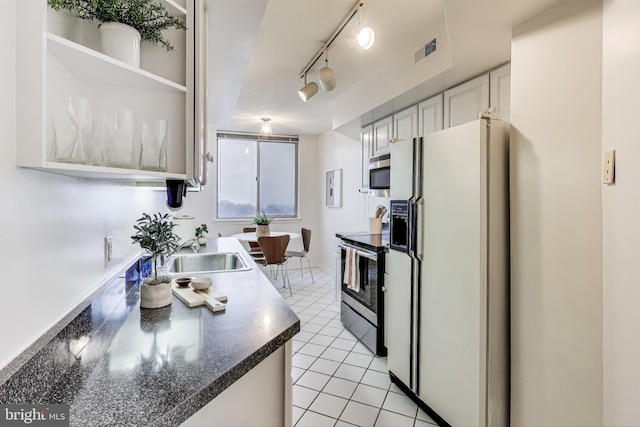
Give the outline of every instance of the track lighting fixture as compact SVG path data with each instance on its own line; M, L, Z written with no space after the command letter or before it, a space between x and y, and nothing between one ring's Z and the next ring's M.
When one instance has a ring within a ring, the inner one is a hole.
M358 35L358 43L364 49L368 49L373 46L375 39L375 35L373 31L370 27L361 28L361 21L360 10L364 4L364 0L358 0L351 9L339 25L327 39L325 43L300 72L300 78L304 77L305 81L305 86L298 91L300 98L305 102L318 92L318 85L313 82L307 84L306 75L324 53L325 57L325 67L321 68L318 73L319 82L324 91L332 91L336 86L336 79L333 71L328 65L328 49L354 16L358 13L358 28L360 31Z
M318 77L320 85L324 91L332 91L336 86L336 81L334 73L332 69L328 65L328 50L324 48L325 63L325 67L321 68L318 73Z
M318 92L318 87L317 83L313 82L307 83L307 74L305 71L304 77L304 81L305 85L298 91L298 94L303 101L306 102Z
M271 135L273 132L270 122L271 119L266 117L261 118L261 119L263 123L261 129L261 135Z

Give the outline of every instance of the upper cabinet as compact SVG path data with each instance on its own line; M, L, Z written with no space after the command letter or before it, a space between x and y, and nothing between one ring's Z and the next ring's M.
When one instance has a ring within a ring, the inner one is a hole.
M510 117L510 64L507 64L490 72L490 102L492 111L498 114L502 120L509 121Z
M443 94L441 93L418 104L418 135L422 136L443 129Z
M166 179L198 179L202 175L193 157L201 155L204 135L198 125L196 89L204 80L203 68L196 69L197 50L204 41L196 31L196 17L203 9L200 0L162 0L168 11L186 22L188 31L173 29L162 32L176 49L168 52L162 47L142 42L140 68L129 65L100 52L99 31L96 24L80 20L65 12L54 12L43 0L22 0L17 3L17 20L21 23L17 28L17 165L58 173L91 178L145 182L162 182Z
M489 74L487 73L448 90L444 92L444 128L450 128L477 119L481 113L486 112L489 108L489 85L490 83Z
M393 139L401 140L413 138L418 136L418 107L414 105L393 115Z
M388 153L390 149L389 144L393 134L393 123L392 116L390 116L373 123L373 155L378 155Z
M369 185L369 172L368 168L369 164L369 159L373 153L373 125L369 125L362 128L361 131L361 148L362 152L361 167L362 165L361 176L362 180L361 185L363 189L368 189Z

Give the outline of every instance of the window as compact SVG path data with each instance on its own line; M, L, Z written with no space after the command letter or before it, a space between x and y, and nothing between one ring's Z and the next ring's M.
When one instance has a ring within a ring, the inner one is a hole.
M297 137L271 137L263 139L250 135L228 134L218 133L218 161L217 216L222 219L251 218L262 212L271 217L297 217Z

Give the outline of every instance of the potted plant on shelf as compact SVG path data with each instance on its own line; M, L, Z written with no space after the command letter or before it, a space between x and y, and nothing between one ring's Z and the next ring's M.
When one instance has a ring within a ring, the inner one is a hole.
M48 0L49 6L56 11L67 10L79 18L92 22L97 22L101 33L102 52L135 67L139 67L140 57L140 41L146 41L163 46L168 51L175 49L161 32L171 28L185 30L187 26L184 22L170 14L163 5L155 0Z
M208 228L206 224L201 224L200 226L195 229L195 231L197 239L199 245L206 245L207 241L207 237L206 235L208 232Z
M263 236L270 236L270 229L269 225L273 218L268 218L264 212L259 215L255 216L253 221L256 225L256 238Z
M168 258L179 248L179 237L172 232L175 224L171 222L169 214L156 213L152 216L144 212L142 216L134 227L136 234L130 237L134 243L138 243L142 249L146 251L152 259L153 270L152 277L145 279L140 286L140 307L145 308L158 308L170 305L172 299L171 278L168 274L167 267Z

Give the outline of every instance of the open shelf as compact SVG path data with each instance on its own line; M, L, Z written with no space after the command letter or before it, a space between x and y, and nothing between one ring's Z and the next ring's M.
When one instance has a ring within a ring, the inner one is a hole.
M95 85L169 92L186 93L186 87L141 69L133 67L113 58L51 33L47 33L47 49L57 59L80 81L84 83Z
M85 178L91 178L112 181L146 182L151 183L157 182L162 184L167 179L186 179L186 174L142 170L118 168L77 164L53 162L46 162L44 166L36 169L60 174L70 176Z
M172 15L176 17L181 18L185 17L187 13L187 10L182 6L173 0L160 0L160 1L165 7L168 12Z

